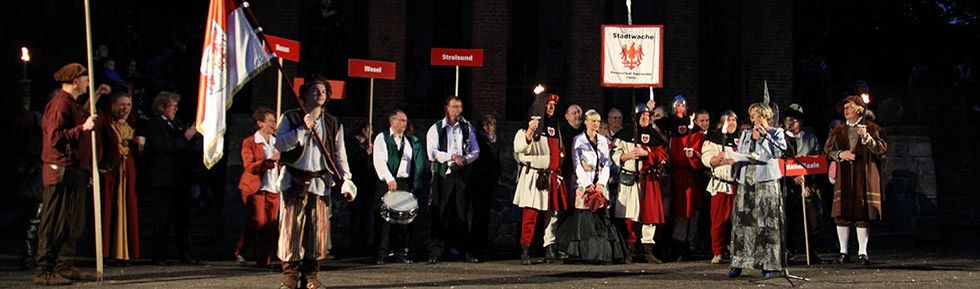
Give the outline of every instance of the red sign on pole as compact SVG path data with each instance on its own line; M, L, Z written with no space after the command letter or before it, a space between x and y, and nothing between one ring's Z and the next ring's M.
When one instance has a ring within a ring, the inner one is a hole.
M828 163L826 155L816 155L812 156L803 156L792 158L785 158L779 160L782 175L785 177L820 174L826 174L828 171Z
M393 62L375 61L371 60L353 59L349 59L348 74L351 77L370 78L374 78L391 80L395 80L396 72L396 64Z
M431 53L431 65L438 66L453 66L476 67L484 67L484 64L483 60L484 56L482 49L460 49L438 48L432 48Z
M266 38L270 47L266 49L278 57L295 62L299 62L300 56L300 42L267 34Z
M345 82L338 80L328 80L331 90L330 100L340 100L344 99ZM300 88L306 81L302 78L297 77L293 79L293 89L295 94L300 96Z

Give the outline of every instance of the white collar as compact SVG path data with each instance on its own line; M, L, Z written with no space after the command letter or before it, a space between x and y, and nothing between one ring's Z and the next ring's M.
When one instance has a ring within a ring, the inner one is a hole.
M258 144L264 144L275 145L275 136L274 134L270 134L269 140L267 141L263 138L260 132L256 131L253 136L254 136L254 142Z
M389 127L389 133L393 138L400 137L404 137L404 133L400 134L396 134L391 127L390 129Z
M442 121L443 126L442 128L450 127L454 128L454 129L459 127L463 121L462 117L457 118L455 125L450 126L448 121L448 117L444 117Z
M855 123L851 123L845 119L845 124L850 127L853 127L857 125L863 120L863 116L861 116Z

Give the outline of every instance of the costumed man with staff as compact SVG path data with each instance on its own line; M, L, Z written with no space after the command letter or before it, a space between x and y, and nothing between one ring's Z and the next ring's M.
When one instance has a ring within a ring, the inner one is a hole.
M469 218L470 214L467 184L469 183L471 164L479 157L480 150L475 133L475 128L461 116L463 108L461 99L457 96L450 96L444 101L445 117L431 126L426 135L426 149L428 158L432 163L433 176L430 200L432 215L432 229L428 247L430 265L438 262L447 245L454 245L465 252L465 261L475 263L481 262L473 253L470 235Z
M405 134L408 123L407 115L399 109L394 109L388 116L390 126L389 130L377 134L373 141L374 153L372 157L375 171L378 177L378 182L375 203L382 204L387 193L398 191L408 192L414 194L415 186L414 180L416 176L421 175L425 166L424 150L415 135ZM394 223L376 217L375 232L377 253L376 258L376 264L380 265L385 263L388 256L393 253L398 262L408 264L412 263L408 245L412 225Z
M751 130L743 131L738 140L738 161L734 166L738 187L732 216L731 269L726 276L733 278L740 276L743 269L748 268L761 270L763 280L774 277L775 272L782 270L784 265L783 258L784 210L779 180L782 176L779 166L779 158L783 156L786 146L783 130L769 126L773 116L773 109L762 103L753 103L747 111L754 126Z
M529 249L533 239L539 214L548 220L542 241L546 251L546 262L561 262L555 245L557 232L558 212L568 209L568 196L561 170L565 155L565 145L561 123L555 112L560 97L555 94L539 95L535 99L535 103L532 107L539 108L544 101L544 119L540 115L532 115L528 125L517 132L514 139L514 157L519 166L519 176L513 203L522 209L521 237L520 242L522 251L521 260L522 265L531 265Z
M820 196L814 177L810 176L783 177L783 182L785 193L784 199L787 229L786 236L786 245L790 255L790 261L801 260L795 254L802 254L802 261L806 261L805 256L809 253L811 259L815 259L816 263L820 263L819 256L813 248L807 253L806 236L814 240L818 229L817 215L820 202ZM822 151L815 135L802 129L804 115L802 107L797 104L791 104L785 112L784 124L787 147L785 154L787 158L811 155L819 155ZM804 228L804 218L806 218L806 228ZM805 185L805 189L800 187ZM804 214L804 204L806 214Z
M330 247L330 189L339 184L341 195L349 202L356 198L357 188L353 183L347 161L342 123L325 110L330 93L330 86L323 79L310 79L301 87L303 108L286 111L278 124L275 147L282 152L279 160L287 167L281 178L280 235L278 245L278 255L281 260L284 277L280 289L296 288L301 278L305 279L306 288L326 288L317 278L321 262L326 260Z
M870 222L880 220L882 216L882 198L878 162L884 158L887 151L887 145L879 134L880 127L867 118L867 101L860 96L853 95L847 97L837 105L837 110L842 113L845 119L845 125L838 126L830 134L825 146L825 151L831 160L838 162L834 187L834 197L831 215L837 226L837 232L840 245L840 255L837 262L846 263L850 261L847 247L850 233L850 227L856 227L859 248L858 257L860 264L866 266L871 264L867 252Z
M674 242L673 255L679 260L690 259L690 248L697 235L698 221L697 222L698 211L701 207L703 186L699 182L696 174L703 168L700 160L701 148L705 133L693 124L693 115L688 116L686 99L678 94L672 102L672 115L658 121L657 125L665 130L669 140L668 154L672 196L673 200L672 208L674 224L672 238Z
M84 169L87 157L95 157L82 144L87 133L95 128L97 115L91 115L78 104L77 98L86 92L89 85L89 80L86 68L79 63L72 63L64 66L54 73L54 80L61 84L61 88L48 103L42 116L42 180L44 186L38 232L37 268L34 277L34 283L38 285L67 285L73 281L90 281L95 279L94 275L79 270L73 263L76 253L75 244L81 236L85 226L86 198L86 190L91 172L91 168ZM109 86L101 85L90 101L96 100L99 96L110 92Z
M653 127L650 112L646 104L638 104L634 110L636 123L633 130L621 130L614 138L613 161L619 164L620 168L619 194L614 203L615 217L623 219L625 227L625 241L627 246L626 263L631 263L637 241L636 226L641 226L641 241L646 262L658 264L662 262L653 253L654 238L657 226L665 223L661 186L662 179L665 175L667 156L666 147L667 143Z
M710 264L720 264L728 244L728 236L727 232L733 206L734 196L737 187L733 178L732 165L736 162L730 156L737 150L738 137L736 133L738 129L737 115L732 110L726 110L721 115L717 128L708 133L702 147L701 162L711 169L711 175L706 188L711 197L710 205L711 241L712 258Z

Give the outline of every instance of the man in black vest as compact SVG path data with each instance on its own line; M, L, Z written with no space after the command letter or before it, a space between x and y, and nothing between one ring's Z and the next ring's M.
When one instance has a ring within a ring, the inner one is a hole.
M480 151L473 127L461 117L462 109L461 99L456 96L449 96L444 103L446 117L438 121L428 130L426 149L428 158L432 163L433 176L430 200L432 216L432 228L428 247L430 264L437 263L445 248L447 241L458 248L466 251L465 258L467 262L477 263L481 262L471 253L472 249L468 219L470 214L469 203L466 187L469 179L470 164L478 158Z
M297 288L302 277L306 283L305 288L327 288L317 278L321 262L325 261L330 247L330 194L333 187L339 185L341 194L348 202L353 201L357 193L347 161L343 129L338 119L329 114L325 107L330 94L329 86L325 80L310 79L301 88L304 108L285 111L278 126L275 146L282 152L280 162L286 166L280 182L281 196L278 255L282 261L283 281L279 289Z
M373 199L378 205L387 192L400 191L414 192L414 177L420 175L424 166L424 153L421 144L414 135L406 135L405 131L408 123L407 116L403 111L396 109L390 113L388 118L390 126L389 130L378 133L373 142L374 151L372 159L379 183L376 187L376 198ZM395 224L380 218L376 218L375 227L375 237L377 248L377 255L376 264L381 265L385 263L388 255L392 250L398 262L408 264L412 263L409 253L408 242L411 229L410 224ZM380 208L373 211L377 212Z

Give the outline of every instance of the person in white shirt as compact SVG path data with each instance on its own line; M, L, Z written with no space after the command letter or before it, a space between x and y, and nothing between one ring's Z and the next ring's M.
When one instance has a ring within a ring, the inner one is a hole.
M399 191L414 192L414 178L422 173L425 165L423 151L420 143L415 136L406 134L406 130L408 122L407 116L403 111L396 109L391 112L388 117L390 128L377 134L373 141L374 152L372 157L375 171L379 180L375 199L378 204L386 193L398 190ZM408 264L413 263L409 254L408 242L411 229L411 224L394 224L376 217L375 228L375 236L377 252L376 264L380 265L384 264L389 253L393 253L398 262Z
M465 258L467 262L478 263L479 259L471 253L472 249L468 219L469 214L467 188L469 177L470 165L478 158L480 151L473 126L461 117L462 109L462 100L456 96L451 96L444 102L446 117L436 122L428 131L426 149L428 158L432 163L433 176L430 200L432 217L432 229L428 246L429 254L428 262L433 264L438 262L448 243L458 249L466 251Z
M301 90L303 94L303 109L295 109L285 112L278 126L275 147L282 152L281 161L286 167L280 178L280 188L282 195L279 247L278 254L282 262L284 280L280 288L295 288L300 278L305 277L308 288L326 288L317 278L320 262L325 261L330 248L329 203L329 192L331 187L342 183L340 193L349 201L353 201L357 193L348 166L344 141L343 127L335 117L327 113L325 109L330 90L325 80L313 79L307 81Z

